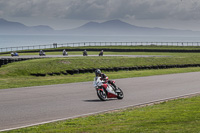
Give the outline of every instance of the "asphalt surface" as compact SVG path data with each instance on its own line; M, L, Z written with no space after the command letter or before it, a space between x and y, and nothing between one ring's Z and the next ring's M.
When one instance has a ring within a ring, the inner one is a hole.
M70 55L66 56L60 55L48 55L44 56L34 55L23 55L21 56L13 56L15 57L7 56L0 56L0 60L2 58L42 58L57 57L80 57L84 55ZM156 55L103 55L106 56L110 56L121 57L119 56L128 57L166 57L168 56ZM90 56L99 56L97 55L87 55Z
M74 83L66 84L45 86L33 87L22 88L8 89L0 90L0 131L10 129L17 128L46 123L54 121L67 119L85 115L93 114L126 107L139 105L153 102L161 100L174 98L186 95L200 93L200 72L194 72L192 73L174 74L158 76L141 77L137 78L117 79L115 84L120 87L124 92L124 100L116 100L112 99L105 102L101 102L98 98L91 82Z

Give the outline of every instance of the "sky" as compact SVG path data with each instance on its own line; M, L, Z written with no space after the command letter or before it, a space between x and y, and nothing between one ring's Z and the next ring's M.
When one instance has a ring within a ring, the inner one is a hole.
M147 27L158 27L163 28L178 29L200 31L200 0L0 0L0 18L3 18L12 21L20 22L28 26L43 25L48 25L57 30L64 29L69 29L77 27L91 21L98 22L102 22L115 19L118 19L133 25Z

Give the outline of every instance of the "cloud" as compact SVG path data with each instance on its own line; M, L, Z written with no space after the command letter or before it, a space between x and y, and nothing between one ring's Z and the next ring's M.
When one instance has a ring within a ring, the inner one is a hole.
M42 17L59 18L71 19L84 20L98 20L121 19L136 19L140 20L155 19L166 19L189 20L200 20L200 1L196 0L192 0L188 1L184 0L129 0L55 0L0 0L0 17L38 17L38 16Z

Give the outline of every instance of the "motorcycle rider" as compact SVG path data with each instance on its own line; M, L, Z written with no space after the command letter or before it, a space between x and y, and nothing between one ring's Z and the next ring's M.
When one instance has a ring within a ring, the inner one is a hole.
M68 54L64 48L63 52L63 56L65 55L69 55Z
M99 56L103 56L103 50L101 50L99 54Z
M40 56L44 55L45 57L45 52L42 50L40 50L39 54Z
M84 49L83 56L87 56L87 51L85 50Z
M96 81L98 77L101 77L100 80L104 80L108 80L109 85L110 84L114 87L114 91L118 90L117 89L115 84L109 80L108 79L108 78L103 72L102 74L100 69L96 69L98 70L95 70L96 79L95 77Z

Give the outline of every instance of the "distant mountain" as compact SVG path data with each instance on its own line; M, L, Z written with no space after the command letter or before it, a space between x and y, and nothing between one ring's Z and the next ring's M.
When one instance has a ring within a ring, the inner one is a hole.
M200 34L200 32L191 31L187 30L183 30L169 29L160 28L154 27L156 28L141 27L129 24L119 20L112 20L101 23L93 22L90 22L77 28L73 29L71 29L70 32L71 34L83 34L102 35L178 35L195 34ZM67 29L65 33L69 32Z
M127 23L123 22L119 20L110 20L112 21L107 21L102 23L94 22L89 22L77 28L75 28L70 30L66 30L62 31L65 33L78 34L83 34L100 35L116 35L124 33L131 34L132 32L132 30L129 30L134 28L136 29L137 27L133 25L131 25Z
M128 24L128 23L123 22L119 20L110 20L112 21L107 21L102 23L92 22L90 22L78 28L78 29L82 29L87 30L87 29L91 29L95 30L93 29L100 30L100 29L107 30L127 30L131 28L136 28L136 26Z
M43 25L35 26L27 26L23 24L16 22L7 21L7 20L0 18L0 34L50 34L55 32L55 30L48 26Z
M52 28L48 26L43 25L35 26L27 26L21 23L8 21L4 19L0 19L0 34L61 34L80 35L200 35L200 32L192 31L188 30L184 30L168 29L160 28L154 27L156 28L141 27L129 24L119 20L112 20L100 23L96 22L89 22L79 27L73 29L61 30L55 30Z

